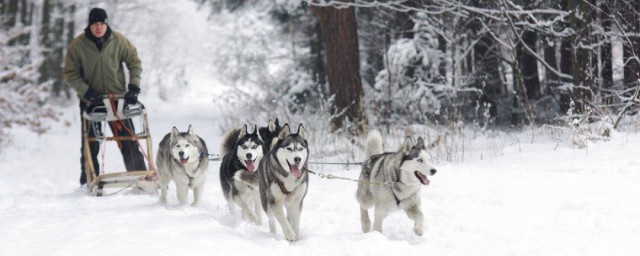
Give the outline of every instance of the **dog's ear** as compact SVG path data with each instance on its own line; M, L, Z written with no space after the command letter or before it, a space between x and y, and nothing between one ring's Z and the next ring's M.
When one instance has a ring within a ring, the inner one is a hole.
M180 133L178 129L174 126L171 132L171 139L172 139L176 138L179 134Z
M278 125L277 124L277 118L275 122L271 119L270 119L268 124L268 128L269 132L275 132Z
M297 134L304 139L306 139L306 134L305 129L303 125L304 124L300 124L298 128L298 130Z
M411 138L412 137L407 136L405 139L401 148L400 151L404 153L405 155L408 154L413 146L413 142Z
M289 125L288 123L284 125L281 131L278 136L279 141L280 140L283 140L284 138L290 134L291 134Z
M243 137L248 133L247 130L247 125L245 124L241 129L237 139L239 139Z
M196 137L195 133L192 127L192 125L189 125L188 130L188 134L193 137Z
M426 150L425 142L424 141L422 137L419 137L415 146L415 147L419 149Z
M264 141L259 132L259 127L258 129L257 124L254 125L254 130L253 134L255 134L258 138L260 141L264 142Z

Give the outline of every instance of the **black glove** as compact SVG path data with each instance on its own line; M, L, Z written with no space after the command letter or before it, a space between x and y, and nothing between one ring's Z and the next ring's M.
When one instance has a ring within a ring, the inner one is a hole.
M88 88L88 89L84 95L83 98L89 101L88 105L98 105L102 104L102 95L100 95L90 88Z
M140 89L138 86L131 84L129 84L128 87L128 92L124 95L125 103L128 104L135 104L139 101L138 100L137 98L140 91Z

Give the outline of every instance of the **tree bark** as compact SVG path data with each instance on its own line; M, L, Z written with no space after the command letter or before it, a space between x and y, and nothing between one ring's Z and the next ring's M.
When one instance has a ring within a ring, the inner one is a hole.
M624 66L624 82L625 96L630 96L634 93L634 89L637 87L640 76L640 60L638 60L640 53L640 36L637 35L640 33L640 15L637 13L640 11L640 7L636 4L631 4L623 9L624 19L626 22L622 28L626 28L624 33L628 38L630 40L623 39L623 57L625 65Z
M361 133L365 132L367 121L365 113L362 107L363 90L360 73L359 53L356 16L355 11L353 7L339 9L334 7L326 7L312 6L312 12L318 20L323 34L326 52L327 74L330 93L335 96L335 104L332 110L334 116L331 121L331 127L333 131L344 127L345 123L346 118L357 126L349 131L355 133ZM341 0L344 2L352 2L352 0Z
M601 5L602 12L599 12L603 30L605 34L601 37L603 42L604 42L600 49L600 70L601 82L600 86L602 90L601 91L602 101L605 106L610 106L613 102L613 95L611 91L613 87L612 42L609 33L613 32L612 31L612 24L611 19L607 16L610 12L609 3L605 2L602 2Z
M585 113L586 107L591 101L591 89L593 85L593 77L589 71L590 63L590 50L581 45L588 45L591 34L589 27L591 20L590 15L583 15L590 13L588 5L580 0L568 0L568 10L572 11L570 18L570 22L571 26L576 33L570 37L572 43L575 47L571 62L574 88L573 89L574 113ZM594 4L596 0L588 0Z
M517 48L516 46L518 59L524 82L524 85L526 89L526 95L530 101L535 101L541 97L540 84L538 74L537 59L530 53L526 50L522 44L518 44ZM537 35L535 31L526 30L522 36L522 40L526 46L530 49L535 50L536 48Z

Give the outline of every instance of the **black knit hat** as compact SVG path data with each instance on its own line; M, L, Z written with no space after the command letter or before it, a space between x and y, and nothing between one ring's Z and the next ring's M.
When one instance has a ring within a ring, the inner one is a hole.
M100 8L94 8L90 11L89 16L89 25L94 24L92 23L99 22L108 23L107 14L105 10Z

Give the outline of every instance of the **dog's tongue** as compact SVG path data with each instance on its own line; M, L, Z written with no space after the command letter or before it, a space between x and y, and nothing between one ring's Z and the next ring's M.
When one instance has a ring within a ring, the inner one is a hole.
M183 165L187 163L188 159L189 158L180 158L180 164Z
M416 171L414 172L416 176L420 181L422 184L426 186L429 185L430 182L429 179L426 177L427 176L418 171Z
M246 168L247 166L248 171L253 172L255 171L255 167L254 162L253 160L245 160Z
M292 171L295 177L298 178L301 176L301 172L298 166L299 165L290 165Z

